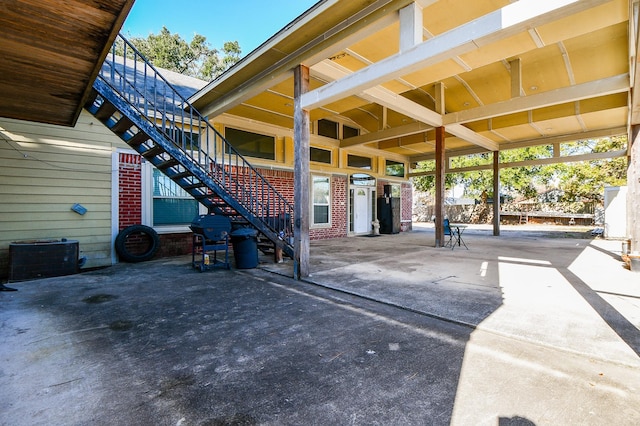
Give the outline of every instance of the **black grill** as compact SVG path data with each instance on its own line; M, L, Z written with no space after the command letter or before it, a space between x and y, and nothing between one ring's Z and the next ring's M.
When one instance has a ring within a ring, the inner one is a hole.
M192 220L190 228L193 232L193 238L192 261L193 267L202 271L217 267L230 269L228 254L229 235L232 227L230 220L226 216L212 215L199 215ZM218 259L218 251L224 251L224 259Z
M231 223L228 217L216 215L201 215L196 217L195 217L190 226L190 229L195 233L204 236L206 239L214 241L224 240L231 230Z

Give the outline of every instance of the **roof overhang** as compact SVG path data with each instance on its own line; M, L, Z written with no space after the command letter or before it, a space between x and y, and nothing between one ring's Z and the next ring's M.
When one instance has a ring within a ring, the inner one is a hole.
M310 90L299 99L304 108L310 111L311 119L330 118L358 125L362 130L360 137L340 141L340 146L347 149L360 146L405 156L409 160L427 157L433 153L434 128L444 126L447 133L446 150L480 149L494 151L519 143L535 144L553 138L577 139L601 132L617 131L635 123L640 103L631 88L637 84L635 63L637 55L637 0L459 0L379 0L321 1L193 97L196 108L211 118L226 114L293 129L293 71L299 64L310 67Z
M64 2L49 0L8 0L3 3L0 15L0 64L0 116L9 118L69 126L74 125L82 109L87 95L105 57L135 0L97 0L89 2L80 0L68 0Z

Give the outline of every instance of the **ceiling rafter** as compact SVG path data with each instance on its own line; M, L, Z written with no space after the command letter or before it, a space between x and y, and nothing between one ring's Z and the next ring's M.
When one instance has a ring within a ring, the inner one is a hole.
M380 86L376 86L362 91L358 96L371 102L376 103L421 122L434 127L439 127L443 125L442 119L442 115L391 91ZM462 139L493 151L498 150L498 144L492 140L456 123L447 126L447 132ZM331 61L324 61L315 65L311 70L314 76L318 75L326 79L338 80L352 75L351 71Z
M398 138L428 131L433 129L433 127L420 122L416 122L371 133L361 135L342 140L339 147L343 148L363 144L382 141L394 138Z
M368 88L416 71L423 67L439 63L458 55L475 50L479 47L514 35L531 27L555 21L559 19L606 2L611 0L521 0L433 38L343 78L301 95L301 108L312 109L337 100L343 97L359 93Z
M562 55L568 77L571 85L576 85L575 76L569 55L563 42L561 41L557 43Z
M455 79L466 89L469 94L478 104L479 105L483 106L485 104L484 103L471 87L460 75L455 75L454 78Z
M599 96L625 92L629 91L629 78L627 74L621 74L616 76L541 93L524 97L515 98L505 101L485 106L447 114L443 117L443 124L448 125L454 123L466 123L518 112L576 101Z
M544 158L514 162L502 163L498 164L500 169L509 168L557 164L560 163L575 162L590 161L621 157L626 156L626 150L617 150L619 151L599 152L562 156L556 156L548 158ZM449 162L446 162L445 173L460 173L484 170L491 170L494 164L489 164L465 167L453 168L449 168ZM425 171L409 173L408 177L416 177L436 174L434 169L431 171Z
M549 145L557 143L561 143L587 139L593 139L617 136L626 134L626 127L622 126L583 132L529 139L501 144L501 151L539 145ZM460 149L446 151L446 158L451 157L478 154L486 151L478 147ZM413 156L409 159L413 163L423 161L427 161L435 159L435 153Z
M386 89L380 86L369 88L358 94L358 96L394 110L409 117L414 119L436 127L442 126L442 116L427 108ZM311 72L314 76L318 75L329 80L337 80L353 74L351 71L333 62L326 60L311 67Z
M213 81L189 100L192 104L196 105L203 115L214 117L259 94L271 87L293 77L293 70L301 63L311 65L324 59L334 52L341 50L373 33L379 28L387 26L397 22L398 14L388 13L387 8L393 0L375 0L370 5L362 9L355 15L341 22L317 37L245 81L240 85L211 101L207 101L207 94L217 92L212 88L223 86L226 78L231 77L235 73L225 73L219 78ZM297 22L285 31L276 35L235 65L237 72L246 66L250 66L253 58L273 49L287 33L303 28L307 21L334 5L338 0L324 1L312 14ZM378 25L368 25L374 21Z

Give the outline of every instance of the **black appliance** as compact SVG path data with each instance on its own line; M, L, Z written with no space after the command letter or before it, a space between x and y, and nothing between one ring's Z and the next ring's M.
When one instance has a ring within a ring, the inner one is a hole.
M377 212L380 225L380 233L385 234L395 234L400 232L401 225L400 208L400 198L388 197L380 197L377 201Z

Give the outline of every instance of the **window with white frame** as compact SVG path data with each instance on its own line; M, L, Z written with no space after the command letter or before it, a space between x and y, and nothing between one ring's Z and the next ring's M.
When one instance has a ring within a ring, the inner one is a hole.
M312 198L311 225L330 225L330 208L331 200L330 177L326 176L312 176Z
M157 169L153 168L153 201L152 208L153 226L172 225L182 225L191 223L193 219L199 212L199 203L172 180Z

